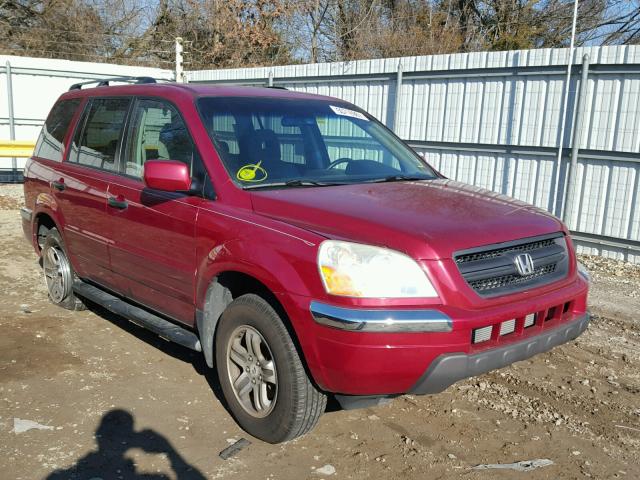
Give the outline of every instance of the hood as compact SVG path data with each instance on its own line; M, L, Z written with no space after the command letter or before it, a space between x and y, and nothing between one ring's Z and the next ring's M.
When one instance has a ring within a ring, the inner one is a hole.
M257 213L301 227L329 238L347 240L393 248L420 259L450 258L457 251L475 247L561 231L563 227L559 220L541 209L500 194L454 181L441 179L424 181L363 184L256 191L251 192L253 207Z

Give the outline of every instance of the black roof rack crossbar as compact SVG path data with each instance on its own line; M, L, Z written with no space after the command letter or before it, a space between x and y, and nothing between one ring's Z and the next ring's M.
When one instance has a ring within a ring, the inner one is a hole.
M82 86L94 84L99 87L102 86L109 86L110 82L119 82L137 84L150 84L157 83L156 79L146 76L140 76L138 77L114 77L102 79L98 79L74 84L69 88L69 91L74 90L80 90Z

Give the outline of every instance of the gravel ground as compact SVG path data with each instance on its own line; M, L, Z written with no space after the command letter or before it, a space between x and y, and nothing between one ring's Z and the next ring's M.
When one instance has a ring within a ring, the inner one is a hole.
M384 478L389 479L513 479L640 478L640 324L636 317L640 307L640 267L593 257L581 258L593 273L594 283L590 304L595 317L588 331L577 340L531 360L460 383L435 396L402 396L386 407L326 413L313 433L284 445L267 445L242 433L221 404L215 381L198 354L165 342L126 321L100 311L68 312L48 303L34 253L22 237L18 209L22 199L20 186L0 186L0 291L5 292L0 311L0 477L15 479L130 479L199 479L203 478L258 479ZM545 458L554 463L521 473L512 470L472 469L475 465L519 462ZM243 436L253 443L226 461L218 457L219 452Z

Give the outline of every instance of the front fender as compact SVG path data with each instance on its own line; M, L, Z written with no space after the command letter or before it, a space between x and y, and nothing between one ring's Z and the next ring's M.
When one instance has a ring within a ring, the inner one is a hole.
M319 376L315 339L307 325L308 320L301 315L295 299L322 295L324 291L316 264L318 246L324 237L294 228L288 229L286 225L268 222L268 226L252 222L233 223L219 222L217 217L208 216L204 218L200 215L197 242L198 266L195 293L196 299L198 328L208 364L212 365L212 358L207 358L207 348L212 352L216 324L225 307L228 297L216 287L215 278L224 272L235 272L249 276L264 285L277 299L287 315L302 351L303 356L312 375L320 385L324 383ZM207 304L209 298L224 306Z
M196 295L198 308L203 308L206 291L212 279L224 272L238 272L252 277L264 284L269 290L277 296L291 293L304 296L311 296L321 285L315 262L317 246L306 246L307 252L290 252L279 251L275 245L259 244L245 239L232 241L214 246L207 254L202 256L198 268L197 291Z

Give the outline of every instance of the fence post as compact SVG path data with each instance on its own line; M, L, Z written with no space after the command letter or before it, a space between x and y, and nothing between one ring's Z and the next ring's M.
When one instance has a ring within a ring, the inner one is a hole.
M399 61L397 69L396 86L396 92L394 100L394 111L393 124L391 129L398 135L399 135L400 104L401 100L401 93L403 81L403 76L402 63L403 62Z
M15 123L14 104L13 100L12 77L12 71L10 61L6 60L6 64L7 94L8 104L9 126L9 132L10 140L15 140ZM18 176L17 160L14 156L11 160L12 166L12 174L17 180Z
M581 143L584 109L588 87L588 81L589 65L590 59L588 54L584 54L582 61L582 70L576 109L575 122L573 128L573 133L571 153L571 159L568 171L567 180L566 196L564 198L564 206L562 219L567 223L569 215L575 201L576 191L575 187L578 155Z
M182 46L183 39L180 37L175 37L175 81L178 83L185 83L184 79L185 80L183 68L183 44Z
M273 87L273 72L271 69L268 74L268 78L267 83L268 87Z

